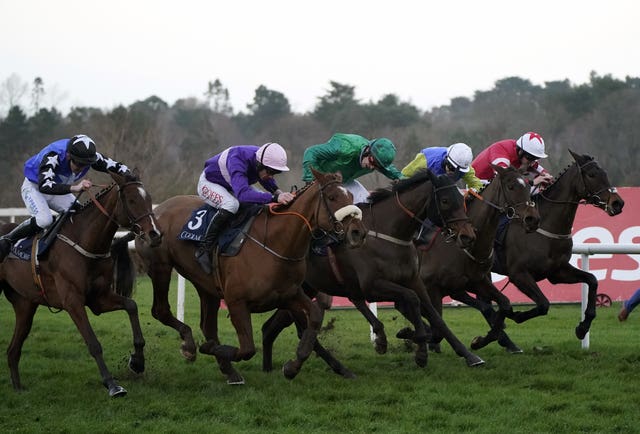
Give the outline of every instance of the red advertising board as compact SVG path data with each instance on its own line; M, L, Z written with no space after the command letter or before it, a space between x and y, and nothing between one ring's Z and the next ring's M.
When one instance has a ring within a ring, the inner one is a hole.
M622 243L626 244L633 243L640 244L640 187L624 187L617 190L625 202L623 212L618 216L610 217L602 210L589 205L579 205L572 233L574 243ZM598 292L607 294L615 301L627 299L640 285L640 254L598 254L589 257L589 271L596 276L599 282ZM581 284L566 284L552 285L546 279L538 283L551 302L579 302L581 298ZM514 303L528 303L532 301L509 283L504 289L504 293ZM501 290L507 282L507 277L496 274L492 274L494 284ZM581 255L573 254L571 261L572 265L581 268ZM333 303L337 306L349 306L348 300L336 297ZM450 302L450 298L443 301Z

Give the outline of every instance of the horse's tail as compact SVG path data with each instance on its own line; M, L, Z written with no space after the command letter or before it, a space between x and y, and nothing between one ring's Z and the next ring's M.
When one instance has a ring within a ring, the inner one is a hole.
M114 289L117 294L127 297L131 297L136 277L136 270L129 252L128 243L136 237L131 232L122 237L114 239L111 246L111 253L114 263Z

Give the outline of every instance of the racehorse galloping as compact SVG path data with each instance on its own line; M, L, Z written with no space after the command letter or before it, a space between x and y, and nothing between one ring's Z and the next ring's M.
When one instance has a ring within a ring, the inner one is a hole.
M526 233L537 230L540 216L531 199L529 185L519 171L512 167L504 168L495 165L497 176L477 195L469 195L467 199L467 214L476 231L476 240L472 247L461 249L447 242L441 237L437 237L423 249L419 249L421 264L420 275L438 312L442 315L442 298L447 295L458 300L469 304L478 303L476 299L468 295L467 291L482 295L487 299L496 301L499 308L498 315L492 315L486 319L492 328L486 338L487 343L495 339L502 330L505 316L510 317L513 313L510 301L492 283L490 273L493 261L493 247L497 229L501 215L512 221L518 220ZM430 345L438 351L441 338L434 330ZM492 304L486 303L483 311L493 314ZM482 338L476 338L476 342L482 342Z
M194 284L201 301L201 329L207 341L199 348L202 353L215 355L221 371L229 384L243 384L244 380L230 363L249 359L257 352L253 339L250 313L264 312L280 307L292 310L307 327L297 349L297 360L286 363L283 374L293 379L312 350L321 322L321 313L300 288L306 269L305 257L309 249L313 231L324 231L342 239L352 248L364 243L365 233L360 210L352 204L352 198L341 184L341 176L313 171L316 181L297 192L295 201L286 208L273 208L258 215L247 233L248 239L236 256L218 257L213 275L205 274L194 258L196 243L178 240L177 236L193 211L204 203L197 196L179 196L171 198L158 206L155 211L165 237L161 247L152 249L137 242L137 248L145 263L152 281L154 293L152 313L155 318L178 331L183 341L181 349L186 358L195 359L195 343L190 327L176 319L171 312L168 300L169 285L173 268ZM223 297L239 339L239 348L221 344L218 337L218 308Z
M514 319L518 324L538 316L547 314L550 303L537 284L541 280L546 278L551 284L564 283L570 284L582 282L588 284L588 301L583 320L576 326L575 332L577 339L584 339L596 314L596 299L598 282L594 275L573 266L569 263L572 253L573 240L570 235L579 203L590 204L605 211L610 217L622 213L624 202L610 182L606 172L602 169L594 158L588 155L581 155L569 150L575 161L546 189L533 197L536 201L541 218L540 225L536 232L528 233L519 225L510 225L506 235L504 260L495 262L493 271L507 276L516 287L536 303L535 307L527 311L514 313Z
M30 332L34 316L39 305L66 310L86 342L90 353L96 361L104 384L112 397L126 395L126 390L117 384L104 362L101 346L90 324L85 308L87 305L95 315L116 310L126 310L132 327L134 351L129 361L129 367L136 373L144 372L144 340L140 326L136 303L129 298L116 294L112 288L113 264L109 251L116 230L121 226L129 228L142 240L152 245L160 244L161 236L152 211L151 199L136 175L121 175L109 173L115 182L94 196L93 200L80 208L63 222L56 240L39 261L39 267L35 266L33 258L29 261L10 256L0 264L0 286L13 306L16 320L13 337L7 351L8 361L13 387L17 390L23 389L20 379L18 367L23 344ZM40 270L34 276L33 269Z
M419 275L417 253L412 241L423 220L427 218L446 229L440 236L452 239L451 233L455 231L458 243L467 248L476 237L463 210L462 197L450 179L446 176L436 177L431 171L421 171L412 177L398 182L389 189L378 189L370 197L370 203L357 204L362 209L364 225L369 229L367 243L359 249L348 249L338 245L335 250L335 268L329 256L309 255L305 284L310 292L315 293L319 290L331 295L348 297L371 324L376 336L376 352L386 353L387 341L383 325L368 309L366 302L394 302L396 307L411 323L416 331L413 340L417 345L415 360L419 366L426 366L428 356L426 347L427 331L421 317L427 318L433 328L438 328L455 350L458 355L465 358L469 367L484 363L481 359L469 351L451 332L433 307ZM263 369L269 371L272 367L272 344L281 330L293 322L287 312L278 311L263 325ZM345 369L338 366L329 353L316 342L316 350L335 371L344 375Z

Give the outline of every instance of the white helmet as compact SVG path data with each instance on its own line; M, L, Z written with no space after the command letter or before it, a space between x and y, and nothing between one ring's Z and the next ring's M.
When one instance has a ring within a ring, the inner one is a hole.
M537 158L545 158L548 156L545 152L545 146L544 142L542 138L538 133L532 132L527 132L516 141L517 146L527 153L532 155Z
M258 162L265 166L282 172L291 170L287 166L287 154L283 147L277 143L266 143L259 148L256 152L256 158Z
M465 173L469 171L469 167L473 159L472 149L467 145L463 143L456 143L448 147L446 159L453 167L461 172Z

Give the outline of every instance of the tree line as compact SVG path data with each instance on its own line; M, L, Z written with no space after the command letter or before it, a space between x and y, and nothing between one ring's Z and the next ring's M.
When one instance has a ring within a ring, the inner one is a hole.
M193 194L204 160L232 145L278 142L288 150L290 173L279 175L278 181L282 188L300 184L302 154L308 146L325 142L335 132L357 133L369 138L389 137L398 149L395 165L401 168L426 146L445 146L457 142L466 142L476 154L495 141L507 138L516 138L526 131L538 131L545 140L549 157L541 163L553 173L558 173L572 161L567 149L593 155L608 172L613 186L640 186L640 178L635 167L640 143L640 78L628 77L622 80L592 72L588 83L574 84L567 80L545 82L542 87L518 76L497 80L489 91L476 91L473 97L455 97L448 104L424 111L393 94L385 95L377 101L362 101L356 97L356 86L331 81L325 94L320 96L313 110L307 113L293 113L286 95L261 85L256 89L253 100L244 111L236 112L229 101L229 90L217 79L207 83L201 98L183 98L171 105L154 95L127 106L121 105L109 110L92 107L74 107L64 116L54 105L44 107L43 101L48 89L40 76L32 81L30 106L21 102L30 89L13 74L0 84L0 108L6 113L0 119L0 149L4 158L0 161L0 207L23 206L19 191L23 176L23 162L53 140L81 133L91 136L102 153L142 171L142 179L156 204L176 194ZM362 179L367 187L386 185L386 179L373 173Z

